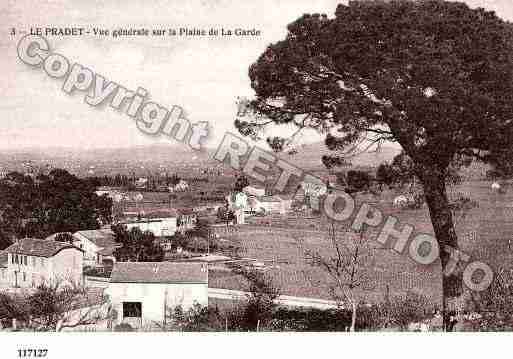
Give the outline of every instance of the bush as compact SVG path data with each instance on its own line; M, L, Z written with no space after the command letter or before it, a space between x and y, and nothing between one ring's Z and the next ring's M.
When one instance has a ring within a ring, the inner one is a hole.
M383 163L378 166L376 173L376 181L381 185L385 185L390 186L396 182L397 173L392 165L387 163Z
M469 210L473 208L479 207L479 202L474 200L460 192L456 194L456 199L452 201L449 206L452 211L456 211Z
M347 172L347 179L346 179L348 187L349 187L351 192L357 192L362 191L368 189L371 184L372 180L371 175L366 172L362 171L355 170L351 170Z
M314 331L318 332L333 331L345 331L351 325L351 314L349 310L337 309L323 310L311 308L297 308L293 309L282 307L278 307L273 314L273 318L269 324L269 330L286 331Z
M397 325L405 330L409 324L422 321L431 317L434 313L435 309L426 297L420 294L413 292L408 292L405 296L393 297L388 306L388 312L384 311L389 315L392 324ZM383 305L387 306L387 302Z
M412 197L412 200L409 200L405 207L405 208L410 209L419 209L424 205L425 199L423 194L419 193L415 193Z
M92 276L97 277L110 278L112 270L112 266L98 267L94 267L86 266L85 268L84 266L83 274L86 276Z
M130 332L134 331L134 329L130 324L126 323L120 323L120 324L115 326L114 329L114 331L119 332Z

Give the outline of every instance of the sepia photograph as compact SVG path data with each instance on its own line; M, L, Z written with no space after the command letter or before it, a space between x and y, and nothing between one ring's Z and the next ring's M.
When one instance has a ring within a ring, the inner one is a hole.
M281 0L248 1L216 0L173 1L5 0L0 4L1 46L0 115L5 126L0 133L0 344L1 358L68 358L80 346L77 358L121 356L140 359L143 348L152 348L151 356L165 356L167 340L184 355L197 346L197 355L260 356L272 347L295 347L295 351L268 352L277 355L333 355L322 340L361 348L346 354L362 356L369 348L382 357L380 340L410 341L442 349L440 340L473 351L474 339L499 337L506 342L513 328L513 2L506 0ZM210 351L217 343L224 352Z

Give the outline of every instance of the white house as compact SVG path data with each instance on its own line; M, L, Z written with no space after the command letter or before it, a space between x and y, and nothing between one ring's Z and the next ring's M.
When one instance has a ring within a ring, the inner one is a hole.
M248 204L249 196L244 192L231 193L225 197L228 204L228 208L233 211L235 215L235 219L237 224L245 224L245 220L246 212L250 212L250 208Z
M100 229L96 230L90 230L78 231L73 234L73 244L84 251L84 264L93 266L98 265L102 265L106 263L113 263L115 260L113 253L115 249L120 247L121 245L115 242L114 233L109 229Z
M267 213L274 213L285 214L291 210L292 204L292 200L278 195L274 195L272 196L265 196L256 198L256 205L259 210L263 210Z
M243 192L244 192L249 196L254 196L258 197L265 196L265 189L263 188L258 188L250 186L247 186L243 188Z
M52 283L59 281L77 284L82 284L83 251L75 246L68 243L55 241L29 238L19 240L4 250L3 258L7 253L7 262L4 262L0 280L2 287L19 288L32 288L37 286L43 282Z
M292 204L292 199L285 195L259 196L246 196L246 193L241 192L236 194L231 194L226 197L229 208L236 211L242 208L245 213L253 213L260 212L286 214L291 210Z
M108 294L113 308L118 314L115 324L128 323L134 327L149 326L163 322L167 313L179 305L185 310L189 309L195 302L203 306L208 306L208 270L206 264L200 263L166 262L116 262L114 266L106 293Z
M177 192L181 192L189 190L189 186L188 182L184 180L180 180L176 185L172 186L173 185L168 186L168 190L170 193Z
M197 221L197 215L192 209L184 208L179 208L181 209L177 209L178 218L177 219L177 229L178 231L183 232L194 229L196 227Z
M328 185L326 183L319 179L315 177L311 177L306 180L300 183L300 186L305 196L321 196L327 193L328 189Z
M122 224L126 226L129 231L133 228L139 228L142 232L149 231L153 233L156 237L169 236L173 236L177 231L178 221L178 214L176 210L170 209L165 210L159 210L144 214L142 214L136 218L127 219L120 222Z
M145 188L148 183L148 179L144 177L141 177L140 179L139 177L135 183L135 186L138 188Z
M185 191L189 189L189 185L187 181L183 180L181 180L174 186L174 190L179 192L180 191Z
M98 190L94 192L99 196L105 195L110 198L115 202L118 203L125 200L125 201L129 201L130 199L129 195L125 192L124 192L117 188L116 188L104 186L98 188Z

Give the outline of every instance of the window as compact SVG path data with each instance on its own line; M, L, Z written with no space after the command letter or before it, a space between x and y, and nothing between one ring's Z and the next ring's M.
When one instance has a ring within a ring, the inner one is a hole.
M24 261L24 265L27 265L28 261L28 257L26 256L23 257Z
M142 316L142 303L140 302L123 302L123 317L141 318Z
M10 254L11 260L11 264L14 264L14 254Z
M26 279L26 273L25 272L21 273L23 274L23 280L25 283Z
M32 266L35 267L36 265L36 257L32 257Z
M44 258L40 258L40 262L41 266L44 266L45 265Z
M15 254L15 263L18 264L18 256L19 255Z

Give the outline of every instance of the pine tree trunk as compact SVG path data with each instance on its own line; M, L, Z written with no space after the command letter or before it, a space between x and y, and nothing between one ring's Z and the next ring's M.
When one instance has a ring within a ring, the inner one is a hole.
M446 271L450 260L450 253L443 249L448 246L458 250L458 243L451 211L449 205L445 183L445 171L433 169L429 169L422 174L421 179L423 185L425 197L429 210L435 236L439 245L442 274L442 308L443 324L444 330L448 331L452 330L451 316L455 314L458 309L458 304L463 293L463 287L462 272L461 268L456 268L452 273L447 275Z

